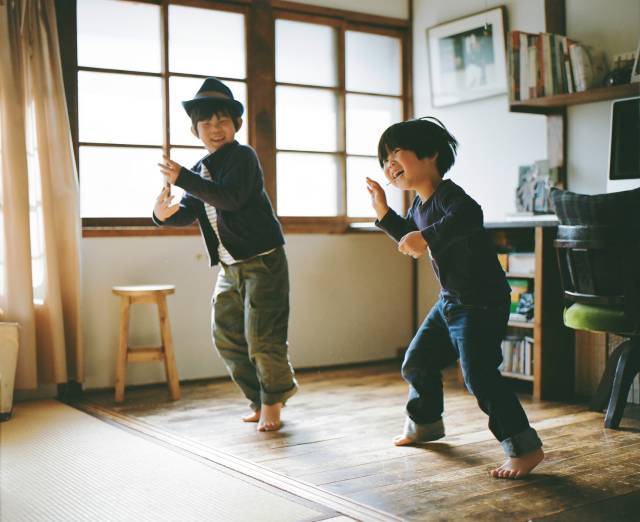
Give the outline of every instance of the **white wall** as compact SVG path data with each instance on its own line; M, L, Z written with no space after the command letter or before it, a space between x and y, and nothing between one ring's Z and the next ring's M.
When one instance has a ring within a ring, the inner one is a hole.
M577 192L589 194L607 192L609 160L610 115L612 101L605 101L586 105L568 107L568 184L570 189ZM567 34L582 42L604 50L610 60L614 54L636 50L640 33L640 2L636 0L613 0L606 2L599 0L566 0L567 22ZM634 180L625 184L621 182L615 190L640 187L640 180Z
M325 7L365 13L374 15L405 19L409 18L409 0L313 0L296 0L296 3L308 4Z
M414 104L416 116L432 115L440 118L460 143L457 161L448 175L482 205L486 220L497 220L515 211L515 190L517 182L518 166L546 157L546 126L544 117L535 115L510 113L508 109L508 98L506 93L498 96L440 108L433 108L430 97L429 66L427 40L427 29L444 22L506 3L509 26L534 32L543 31L542 0L531 1L487 2L483 0L465 0L454 2L447 0L414 0Z
M405 345L411 337L411 278L410 261L397 253L392 241L377 233L341 235L288 235L286 248L289 260L291 285L290 350L294 367L308 367L383 359L395 356L397 348ZM111 294L111 286L126 284L176 284L176 293L168 299L179 377L186 380L226 375L223 364L213 349L210 333L210 303L217 270L210 268L202 240L194 236L159 237L85 238L82 247L83 269L83 329L86 358L86 389L113 387L116 351L118 340L119 298ZM155 306L133 305L130 339L131 345L159 344L159 329ZM161 362L128 366L127 384L139 384L164 381Z
M515 212L515 192L517 181L518 166L546 157L546 123L543 116L509 113L507 94L446 107L434 108L431 103L427 38L427 28L461 17L500 5L507 5L507 26L537 33L544 29L543 0L507 1L462 0L454 2L447 0L414 0L413 46L414 66L414 107L416 116L432 115L440 119L459 141L458 157L451 171L446 175L460 185L481 204L487 221L502 220L507 214ZM439 289L428 261L420 260L419 265L419 301L418 314L421 321L435 300Z

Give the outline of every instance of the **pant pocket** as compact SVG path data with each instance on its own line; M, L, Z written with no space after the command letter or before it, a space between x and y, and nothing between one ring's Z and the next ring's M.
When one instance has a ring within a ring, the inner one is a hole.
M279 306L275 307L259 307L261 308L250 307L247 337L252 341L257 343L278 344L285 344L287 339L289 309L285 306Z

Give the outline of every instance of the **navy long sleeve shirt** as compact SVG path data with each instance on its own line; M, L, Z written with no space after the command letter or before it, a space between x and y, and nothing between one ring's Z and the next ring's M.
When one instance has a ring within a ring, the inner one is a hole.
M269 199L264 189L264 180L262 170L256 154L252 148L233 141L205 157L190 169L182 168L174 185L185 189L185 194L180 202L180 210L163 222L153 215L154 223L159 226L187 226L197 220L209 254L212 267L219 262L218 245L220 240L234 259L241 260L250 258L284 244L284 238L281 226L275 215ZM219 237L215 233L206 212L204 202L215 207ZM211 175L211 180L204 178L199 174L203 163Z
M428 245L434 271L442 287L441 296L465 304L491 305L503 304L507 301L510 291L505 274L498 261L494 245L484 227L482 208L463 189L450 180L443 180L428 200L423 203L417 195L406 217L401 217L391 209L376 225L396 241L412 231L420 231Z

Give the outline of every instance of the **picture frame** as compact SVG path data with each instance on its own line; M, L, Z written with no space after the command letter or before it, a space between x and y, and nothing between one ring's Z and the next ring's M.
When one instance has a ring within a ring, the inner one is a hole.
M446 22L427 29L430 71L431 98L433 107L440 107L503 94L507 92L506 52L505 45L506 9L503 5L491 9Z
M636 83L640 82L640 40L635 54L635 57L631 74L630 83Z

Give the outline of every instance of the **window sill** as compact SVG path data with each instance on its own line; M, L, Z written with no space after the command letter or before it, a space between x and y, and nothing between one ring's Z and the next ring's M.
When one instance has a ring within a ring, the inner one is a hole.
M162 228L154 226L103 226L99 227L82 227L82 238L109 237L124 237L147 236L153 237L156 236L187 236L200 235L199 227L196 226L182 227Z
M284 234L360 234L383 233L371 222L349 222L311 218L282 218ZM132 226L112 225L110 226L85 226L82 230L82 238L111 237L138 237L145 236L149 237L168 236L191 236L200 235L199 226L162 228L154 226Z

